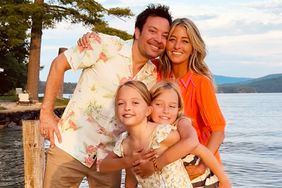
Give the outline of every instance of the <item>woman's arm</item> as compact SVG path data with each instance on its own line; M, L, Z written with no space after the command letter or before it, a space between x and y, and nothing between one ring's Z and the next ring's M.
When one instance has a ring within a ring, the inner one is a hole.
M207 147L214 155L217 152L224 139L225 135L224 131L213 131L211 134L209 141L207 145Z

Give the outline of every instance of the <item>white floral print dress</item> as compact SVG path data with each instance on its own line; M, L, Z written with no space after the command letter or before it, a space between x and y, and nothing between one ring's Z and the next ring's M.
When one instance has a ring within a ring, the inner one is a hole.
M180 159L164 167L160 173L156 172L152 175L144 179L138 176L136 176L138 183L144 188L192 188L189 177L186 172L185 168L181 160ZM150 146L150 148L155 149L159 148L162 141L166 139L172 130L176 129L177 128L168 124L157 125L156 129L153 134ZM127 132L123 132L119 137L113 150L114 153L120 157L124 156L122 144L124 139L128 137L128 133Z

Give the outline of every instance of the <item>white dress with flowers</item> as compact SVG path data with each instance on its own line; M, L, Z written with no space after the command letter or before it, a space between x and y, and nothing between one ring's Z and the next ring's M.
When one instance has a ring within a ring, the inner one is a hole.
M169 164L163 168L161 172L156 172L152 175L146 178L142 178L138 176L136 176L138 183L144 188L192 188L192 186L189 177L186 172L185 168L182 162L179 158L179 160ZM150 148L155 149L159 148L160 147L160 143L166 139L167 138L171 131L175 129L175 127L168 124L164 124L162 125L158 125L155 130L153 134L150 146ZM117 141L114 149L114 153L120 157L124 156L122 144L124 139L128 137L128 133L124 131L119 137Z

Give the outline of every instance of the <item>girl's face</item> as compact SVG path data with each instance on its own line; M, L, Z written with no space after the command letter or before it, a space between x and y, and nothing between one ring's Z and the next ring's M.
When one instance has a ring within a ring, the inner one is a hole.
M151 117L154 122L159 123L166 123L173 124L177 117L179 110L178 105L179 107L178 100L178 96L176 92L172 89L163 89L159 96L155 98L152 102L153 111L152 112Z
M177 26L176 26L173 32L169 38L168 39L166 47L166 51L169 58L173 64L187 64L192 53L193 48L190 42L189 36L187 34L186 28L183 26L179 25Z
M117 116L121 123L122 123L126 126L130 126L142 123L142 122L147 121L147 116L149 116L151 112L151 108L150 108L137 90L133 88L127 86L123 86L119 91L116 102L116 106Z

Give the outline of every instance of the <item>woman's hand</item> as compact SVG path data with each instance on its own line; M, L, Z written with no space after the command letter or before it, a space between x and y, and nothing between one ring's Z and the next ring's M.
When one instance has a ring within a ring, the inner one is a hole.
M223 181L219 181L219 188L232 188L232 185L230 180L228 179L227 179Z
M200 176L205 173L206 169L206 166L202 163L198 164L200 165L193 165L185 166L187 172L190 178L190 180L192 180Z

